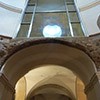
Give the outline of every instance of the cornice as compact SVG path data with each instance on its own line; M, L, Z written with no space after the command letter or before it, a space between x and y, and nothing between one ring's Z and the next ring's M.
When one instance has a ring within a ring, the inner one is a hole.
M80 11L83 11L88 10L98 5L100 5L100 0L96 0L96 1L90 3L84 6L80 7L79 8Z
M15 7L11 5L9 5L0 1L0 7L1 7L10 11L17 13L22 13L22 9L17 7Z

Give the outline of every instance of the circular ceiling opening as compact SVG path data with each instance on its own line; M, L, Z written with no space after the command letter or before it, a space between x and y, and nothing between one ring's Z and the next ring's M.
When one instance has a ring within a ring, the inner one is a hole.
M60 37L62 35L62 31L60 26L56 25L48 25L44 27L43 32L43 36L46 37Z

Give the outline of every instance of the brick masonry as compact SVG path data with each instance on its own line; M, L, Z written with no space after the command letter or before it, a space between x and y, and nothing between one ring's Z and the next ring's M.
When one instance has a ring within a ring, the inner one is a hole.
M56 43L65 45L80 49L81 50L85 52L94 62L98 71L100 70L100 38L96 37L97 36L94 36L90 37L75 37L71 38L73 37L69 38L24 38L8 39L1 39L0 42L0 69L8 58L9 60L9 57L18 51L27 47L36 45L46 43Z

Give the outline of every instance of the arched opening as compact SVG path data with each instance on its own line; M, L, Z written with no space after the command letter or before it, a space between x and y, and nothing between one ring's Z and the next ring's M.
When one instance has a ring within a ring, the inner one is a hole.
M38 43L40 44L32 45L30 46L20 50L12 55L5 63L2 69L1 70L8 80L13 87L15 87L17 81L24 75L29 71L33 69L37 68L41 66L48 65L48 64L62 66L69 69L73 72L82 80L86 87L87 83L88 84L95 73L96 71L93 61L91 60L89 56L82 51L76 48L72 47L71 46L59 43Z
M31 98L35 96L40 94L44 96L44 98L47 98L46 100L60 100L62 96L62 98L66 97L66 100L75 100L75 98L73 99L73 97L71 97L72 96L67 94L69 91L63 87L55 84L47 84L47 85L43 85L44 86L38 87L37 89L34 90L34 91L32 91L30 95L29 94L26 100L31 100ZM71 98L72 98L72 99ZM62 99L63 100L63 99Z
M14 86L16 82L17 82L19 78L26 74L26 73L32 69L39 67L41 65L45 65L49 64L58 65L66 67L71 70L79 76L83 81L86 85L90 80L92 74L93 75L95 72L95 68L93 63L91 59L82 51L78 49L69 46L61 45L63 44L43 43L45 44L40 44L23 49L19 51L13 55L7 60L2 69L5 75L6 76L7 76L13 86Z
M79 84L80 80L78 79L76 78L78 78L73 72L66 68L61 66L53 65L44 65L46 66L42 66L38 68L36 68L30 71L22 78L18 82L16 88L17 86L16 91L21 91L22 91L22 92L24 96L24 91L25 93L27 95L22 97L22 93L21 95L20 92L18 92L16 93L16 97L15 100L24 100L24 99L21 98L26 98L25 100L30 100L30 98L31 98L35 95L39 94L43 94L48 93L48 95L53 93L53 95L55 94L57 96L56 94L61 94L66 95L71 98L73 99L71 100L76 100L81 94L81 98L85 98L83 99L78 99L77 100L87 100L85 95L84 92L84 86L83 89L80 83ZM20 81L23 80L24 77L26 81L24 83ZM27 84L25 85L26 89L23 88L24 84ZM20 87L22 84L22 88ZM52 98L56 96L54 96L51 98L54 99ZM42 91L41 89L42 86ZM64 88L59 88L62 87ZM77 83L78 81L78 85ZM47 98L46 100L48 100ZM45 93L44 92L45 90Z

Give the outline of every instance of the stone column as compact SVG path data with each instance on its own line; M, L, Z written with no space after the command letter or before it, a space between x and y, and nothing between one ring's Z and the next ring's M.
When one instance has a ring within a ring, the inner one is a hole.
M9 82L7 78L6 78L2 72L0 72L0 100L14 100L15 89L13 87Z
M90 82L85 88L85 92L87 96L87 99L90 100L100 100L100 71L98 71L98 72L94 74L90 81Z

